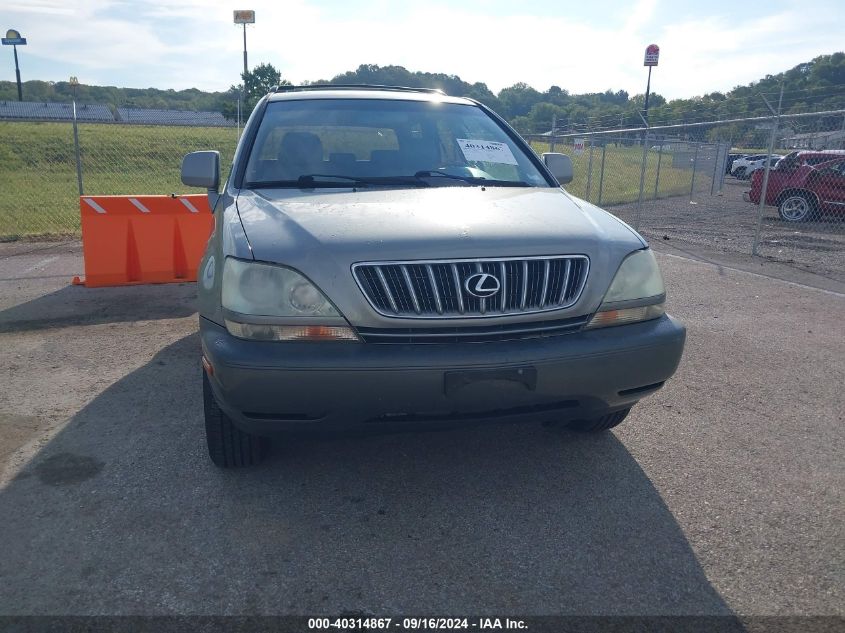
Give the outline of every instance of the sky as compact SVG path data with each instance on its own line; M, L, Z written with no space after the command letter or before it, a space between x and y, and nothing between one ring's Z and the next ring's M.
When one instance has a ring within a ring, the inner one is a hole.
M81 83L141 88L224 90L241 80L243 40L242 28L233 24L232 9L255 9L257 24L247 27L248 64L271 63L292 83L329 78L363 64L401 65L411 70L454 74L469 82L484 82L495 92L522 80L542 91L555 84L573 93L627 90L631 95L645 92L644 48L651 43L660 45L660 61L652 76L652 90L668 98L684 98L729 89L787 69L816 56L844 50L845 1L839 0L765 0L761 2L709 0L518 0L427 0L421 3L378 0L239 0L235 3L203 0L1 0L0 31L15 27L29 42L19 49L22 78L61 81L75 74ZM15 80L11 46L3 46L0 58L0 79Z

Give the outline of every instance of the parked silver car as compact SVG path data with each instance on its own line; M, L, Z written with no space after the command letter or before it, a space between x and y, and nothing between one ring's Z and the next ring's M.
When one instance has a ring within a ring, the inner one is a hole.
M639 399L659 389L678 367L685 340L685 327L664 313L665 286L646 240L614 216L564 191L560 185L572 179L572 164L566 155L549 153L540 158L503 120L480 103L433 90L363 86L283 87L259 101L244 130L227 183L219 192L219 156L215 151L187 154L181 167L184 184L208 188L216 225L199 270L199 302L207 440L212 461L222 467L255 464L267 450L267 437L282 432L312 432L354 427L373 429L518 419L562 422L584 431L603 431L620 423Z

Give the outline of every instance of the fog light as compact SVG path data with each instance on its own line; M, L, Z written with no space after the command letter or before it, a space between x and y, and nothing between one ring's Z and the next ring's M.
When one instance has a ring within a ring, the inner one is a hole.
M664 314L664 303L616 310L606 310L597 312L586 326L587 329L606 327L628 324L650 320L658 318Z
M249 340L272 341L359 341L358 337L350 327L344 326L302 325L297 326L266 324L253 324L231 321L227 319L225 323L229 333L236 337Z

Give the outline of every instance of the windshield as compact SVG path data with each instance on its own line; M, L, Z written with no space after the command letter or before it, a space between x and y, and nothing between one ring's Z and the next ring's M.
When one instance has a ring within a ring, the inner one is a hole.
M469 183L490 186L551 186L521 147L513 141L498 123L477 106L423 101L352 99L315 99L272 102L268 104L249 157L245 174L245 187L404 186L465 186Z

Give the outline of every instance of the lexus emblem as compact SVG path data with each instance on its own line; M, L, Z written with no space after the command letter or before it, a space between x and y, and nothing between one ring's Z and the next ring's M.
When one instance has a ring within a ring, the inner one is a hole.
M499 279L493 275L486 273L476 273L466 278L464 285L467 292L471 295L482 299L490 297L498 293L501 287Z

